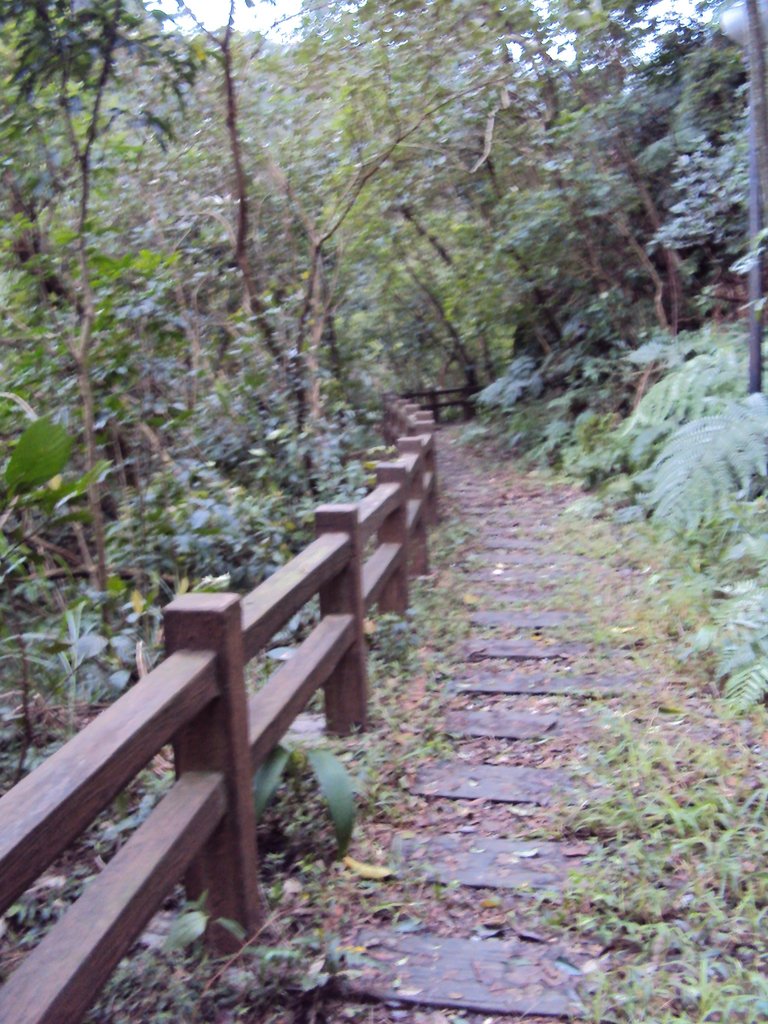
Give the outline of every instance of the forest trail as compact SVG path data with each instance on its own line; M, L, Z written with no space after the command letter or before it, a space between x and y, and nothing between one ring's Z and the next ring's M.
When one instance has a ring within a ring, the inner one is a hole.
M446 571L471 623L470 635L454 653L459 667L443 693L444 731L453 744L451 757L426 758L414 765L408 780L410 792L422 796L425 806L413 830L395 838L392 852L401 876L433 883L437 903L425 930L394 926L358 929L352 942L365 951L365 965L350 985L353 995L385 1000L395 1020L448 1022L448 1016L416 1007L454 1008L477 1022L591 1018L582 1001L600 977L602 947L591 940L541 933L541 900L550 907L563 898L571 871L583 870L593 841L562 837L562 808L588 807L593 799L609 796L584 769L585 755L598 730L608 728L625 709L636 673L630 644L595 642L594 637L623 632L610 592L636 570L610 567L596 556L565 548L575 527L561 529L568 510L580 493L466 449L451 430L442 430L438 441L441 505L448 515L468 525L472 533L457 565L434 568L438 584Z

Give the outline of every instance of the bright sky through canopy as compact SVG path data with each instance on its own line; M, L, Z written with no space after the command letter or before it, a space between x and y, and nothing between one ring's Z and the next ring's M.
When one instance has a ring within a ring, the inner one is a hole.
M243 0L236 0L235 25L238 30L246 32L255 30L282 41L287 40L298 26L302 0L276 0L275 4L266 0L254 0L253 6L249 8ZM187 6L209 30L218 29L226 23L229 13L229 0L189 0ZM677 0L676 4L668 0L660 0L651 11L652 15L661 15L675 11L689 17L697 12L695 0ZM176 9L175 0L163 0L160 6L169 11Z
M281 40L287 39L299 24L298 16L301 9L301 0L277 0L275 4L262 0L255 0L253 7L249 8L243 0L236 0L235 15L235 26L240 32L257 31ZM186 5L208 30L215 30L225 25L228 19L230 6L229 0L191 0ZM177 8L175 0L163 0L159 5L166 11L175 12Z

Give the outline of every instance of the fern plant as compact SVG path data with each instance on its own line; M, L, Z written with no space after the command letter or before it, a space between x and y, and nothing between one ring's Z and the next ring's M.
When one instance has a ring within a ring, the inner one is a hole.
M719 591L723 598L713 606L714 629L711 636L718 650L718 676L725 680L724 697L735 710L745 710L757 704L768 695L768 581L758 578L740 581Z
M671 436L645 477L649 490L646 500L656 517L678 531L692 530L723 513L734 498L746 498L760 486L767 473L768 433L768 401L763 395L755 394L740 402L733 403L718 415L710 415L686 424Z
M673 369L647 392L625 424L623 436L628 439L630 457L635 464L646 465L661 443L681 425L721 413L738 394L743 386L743 360L733 348L722 348L694 356Z
M755 706L768 696L768 656L750 663L735 673L727 680L724 691L727 702L737 711L745 711Z
M476 399L477 403L491 410L508 411L523 397L538 397L543 391L544 383L535 360L530 356L524 355L515 358L502 376L480 392Z

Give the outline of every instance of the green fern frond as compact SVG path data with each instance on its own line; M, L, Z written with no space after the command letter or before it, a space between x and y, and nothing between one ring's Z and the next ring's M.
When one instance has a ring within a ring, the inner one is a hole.
M727 701L736 710L745 710L759 702L768 693L768 586L763 578L740 580L730 585L718 587L718 592L726 597L716 601L712 609L714 633L719 647L718 676L727 679L724 692Z
M658 430L664 427L669 430L686 422L717 413L738 394L743 374L742 361L735 350L725 348L695 356L668 374L647 392L625 425L624 432L630 434L649 427Z
M720 514L734 497L745 497L756 478L765 476L768 469L768 404L763 395L754 395L743 402L732 404L723 414L699 419L685 425L671 437L649 471L650 492L646 498L655 516L676 529L690 530Z
M729 678L726 684L724 694L726 700L731 707L738 711L745 711L761 702L768 694L768 660L756 661L736 672Z

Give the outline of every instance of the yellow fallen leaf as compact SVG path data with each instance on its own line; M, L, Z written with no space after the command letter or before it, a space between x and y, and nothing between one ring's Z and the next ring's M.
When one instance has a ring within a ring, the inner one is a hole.
M350 856L345 856L342 861L349 869L364 879L373 880L383 880L392 876L393 872L390 868L358 861Z
M463 594L463 601L466 605L471 606L478 605L479 599L476 595L469 593Z

